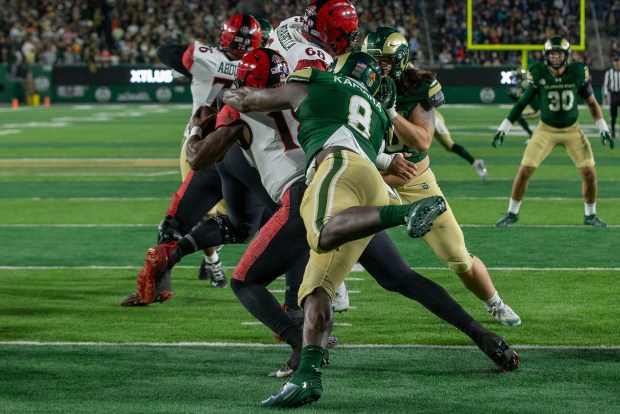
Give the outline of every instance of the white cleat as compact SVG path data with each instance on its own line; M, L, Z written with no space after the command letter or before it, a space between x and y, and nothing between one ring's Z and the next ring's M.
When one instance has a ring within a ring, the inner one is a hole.
M472 165L472 166L476 171L481 178L483 182L488 183L489 179L488 173L483 160L480 159L476 159Z
M496 320L505 326L517 326L521 324L521 320L519 316L507 305L501 301L495 305L488 309L488 310Z

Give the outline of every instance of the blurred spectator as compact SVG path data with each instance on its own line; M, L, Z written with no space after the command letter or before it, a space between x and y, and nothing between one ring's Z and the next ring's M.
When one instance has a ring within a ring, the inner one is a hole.
M268 19L275 27L283 20L296 15L301 15L310 0L95 0L3 0L0 10L0 63L7 63L13 50L21 50L28 61L49 64L115 65L121 63L156 63L156 47L166 43L188 44L197 38L209 44L217 43L220 27L227 18L237 13L244 12ZM418 0L355 0L354 4L360 17L360 39L380 25L395 26L410 41L410 55L419 59L424 56L433 63L428 54L431 50L439 63L469 65L498 65L519 66L521 52L488 52L467 50L467 22L465 0L436 0L432 2L422 2ZM560 34L573 43L579 43L579 0L472 0L475 13L472 17L473 41L477 44L541 44L551 35ZM598 11L601 29L607 32L611 42L609 57L620 50L617 38L620 34L620 0L592 0ZM420 34L426 28L429 32L433 49L421 48L420 41L428 38Z

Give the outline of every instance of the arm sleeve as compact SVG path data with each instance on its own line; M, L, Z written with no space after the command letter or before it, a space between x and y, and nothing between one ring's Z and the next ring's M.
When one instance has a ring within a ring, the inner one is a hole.
M513 124L519 116L538 92L539 91L530 84L526 89L521 97L517 101L512 108L507 117L508 120Z
M157 56L160 61L170 68L173 69L182 74L192 80L192 75L183 63L183 54L187 48L183 46L170 44L171 45L163 45L157 48Z

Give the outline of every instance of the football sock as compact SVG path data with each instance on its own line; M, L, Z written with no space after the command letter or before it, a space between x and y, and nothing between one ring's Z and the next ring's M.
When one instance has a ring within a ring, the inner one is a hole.
M518 214L520 209L521 201L517 201L511 198L509 202L509 206L508 211L509 213Z
M291 379L289 381L300 386L309 374L319 373L325 350L320 345L308 345L303 347L301 357L300 365Z
M205 259L207 263L211 264L216 263L219 261L219 254L215 250L213 254L209 256L206 254L204 254Z
M286 314L274 296L268 290L266 286L256 283L243 282L233 278L231 281L231 287L234 293L243 306L258 320L268 327L294 348L297 347L301 348L303 334L301 325L292 320L290 316Z
M485 305L486 304L488 309L490 309L494 306L500 303L501 303L501 299L499 296L497 290L492 297L485 301Z
M473 164L475 160L473 156L463 147L458 144L455 143L451 149L451 151L457 154L461 157L465 159L469 164Z
M223 245L223 240L219 225L212 221L208 221L203 223L193 230L187 235L181 239L178 243L181 254L183 256L196 252L197 250L204 249L208 247Z
M405 216L411 207L410 203L406 205L388 205L380 207L379 211L380 221L384 228L389 228L405 224Z
M596 203L591 204L585 203L584 204L585 215L587 216L594 215L596 214Z

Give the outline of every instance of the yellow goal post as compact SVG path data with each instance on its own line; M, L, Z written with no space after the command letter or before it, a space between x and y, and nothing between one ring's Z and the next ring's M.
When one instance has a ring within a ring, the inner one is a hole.
M469 50L512 51L521 51L522 56L521 60L523 69L527 70L527 57L528 51L535 50L543 50L543 44L473 44L473 33L474 29L473 24L473 6L474 0L467 0L467 47ZM571 49L577 51L585 51L585 0L580 0L580 6L579 4L580 14L579 18L580 24L580 35L579 44L571 44Z

